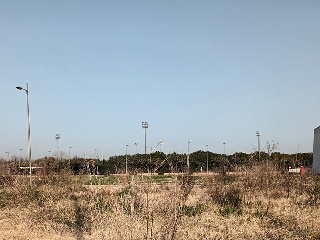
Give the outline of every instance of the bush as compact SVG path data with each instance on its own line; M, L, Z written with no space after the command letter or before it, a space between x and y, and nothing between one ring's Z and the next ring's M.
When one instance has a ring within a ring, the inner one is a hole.
M225 186L223 187L217 187L215 188L209 193L211 198L215 203L220 205L223 206L228 206L236 208L238 208L241 206L242 200L242 195L241 191L238 187L232 186Z
M194 217L200 215L204 212L205 208L206 207L202 204L197 204L194 206L183 205L181 208L182 214L187 216L190 217Z
M8 176L0 176L0 186L10 186L14 185L15 181L15 178L11 176L7 175Z

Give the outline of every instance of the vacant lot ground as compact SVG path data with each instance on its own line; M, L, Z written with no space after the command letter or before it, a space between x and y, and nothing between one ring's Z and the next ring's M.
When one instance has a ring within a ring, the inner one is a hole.
M183 175L147 176L110 176L102 177L72 176L67 174L51 176L38 176L34 178L30 187L27 178L17 178L10 176L2 176L0 188L0 239L320 239L320 212L319 208L320 194L320 182L317 176L307 176L303 178L297 175L284 174L270 169L256 167L239 173L192 176Z

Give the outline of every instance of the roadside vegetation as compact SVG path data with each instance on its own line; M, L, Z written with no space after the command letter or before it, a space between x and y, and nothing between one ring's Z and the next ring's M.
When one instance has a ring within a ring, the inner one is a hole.
M199 151L190 155L190 169L185 168L185 155L156 153L150 156L140 155L128 156L128 174L125 174L125 156L115 156L106 161L76 158L69 160L65 159L49 158L38 159L32 164L41 168L33 170L31 186L27 168L19 171L17 158L10 161L0 161L0 239L165 239L316 239L320 239L320 176L313 175L308 168L311 164L312 154L285 155L278 153L261 153L260 161L256 153L250 154L239 153L229 156ZM302 165L306 166L307 171L303 174L288 172L288 166L296 167ZM20 158L20 166L28 166L28 162ZM209 172L206 171L207 159Z
M129 175L75 175L67 168L58 174L41 172L33 176L31 186L28 175L13 175L3 174L0 179L0 210L1 238L6 239L167 239L320 239L320 178L309 173L303 176L281 171L274 166L264 162L245 168L241 167L232 172L226 172L219 170L207 174L182 174L174 173L170 175L143 174Z

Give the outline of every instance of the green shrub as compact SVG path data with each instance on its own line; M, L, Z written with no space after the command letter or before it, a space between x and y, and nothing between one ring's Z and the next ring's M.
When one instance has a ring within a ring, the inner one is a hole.
M181 208L182 214L187 216L190 217L194 217L200 215L204 212L205 208L206 207L202 204L197 204L194 206L183 205Z
M220 208L219 212L221 215L226 217L233 214L236 215L240 215L242 214L242 210L239 208L231 206L222 206L224 207Z

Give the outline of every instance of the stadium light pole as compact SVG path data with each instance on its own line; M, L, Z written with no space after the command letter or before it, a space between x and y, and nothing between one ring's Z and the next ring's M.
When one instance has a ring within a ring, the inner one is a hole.
M142 122L142 128L144 128L145 132L145 154L147 154L147 150L146 139L146 130L148 127L148 122Z
M258 139L258 157L260 163L260 135L259 131L256 131L256 135Z
M29 101L28 94L29 92L28 87L28 83L26 83L26 89L20 86L17 86L16 89L20 90L24 90L26 93L27 103L27 107L28 123L28 152L29 168L30 182L30 186L32 181L32 176L31 159L31 143L30 126L30 118Z
M127 147L130 145L126 144L126 176L128 173L128 168L127 155Z

